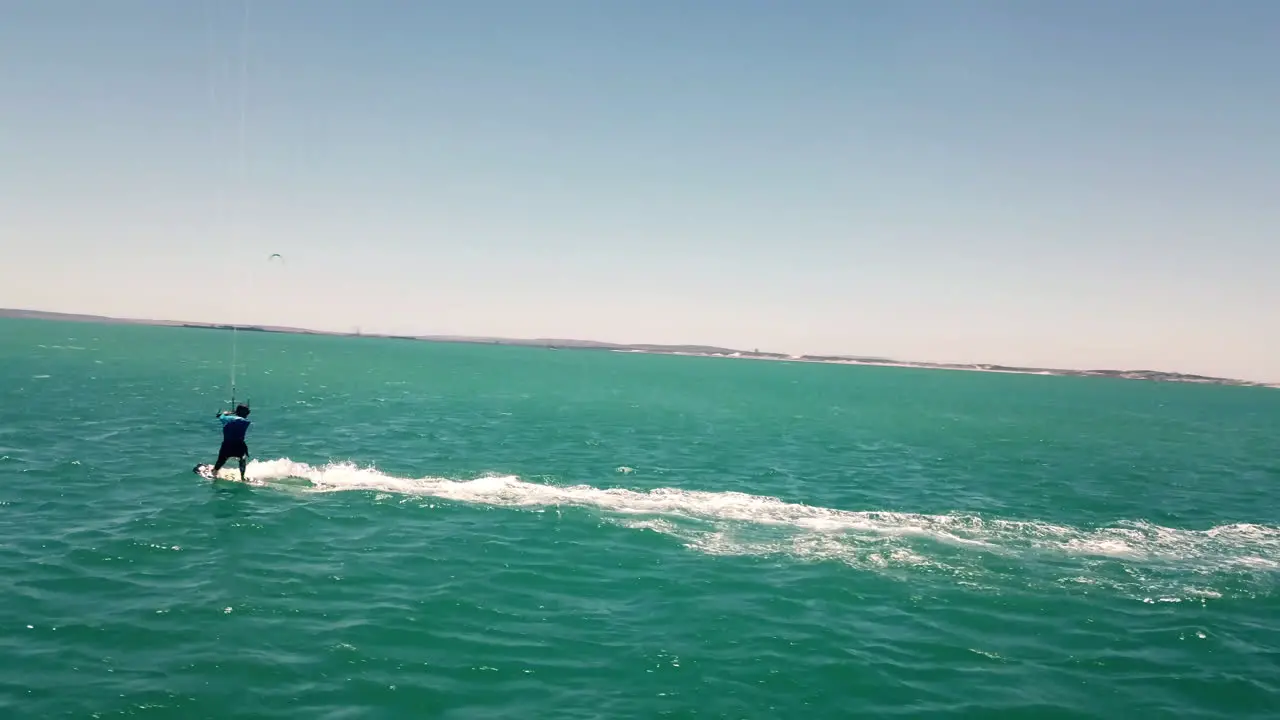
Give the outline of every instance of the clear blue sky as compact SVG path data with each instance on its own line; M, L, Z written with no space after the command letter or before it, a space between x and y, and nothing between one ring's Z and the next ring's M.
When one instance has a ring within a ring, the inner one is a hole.
M1051 3L911 0L519 1L251 0L243 36L241 0L10 1L0 25L0 306L180 319L271 323L349 330L704 343L792 352L871 354L921 360L1164 369L1280 380L1280 3L1120 0Z

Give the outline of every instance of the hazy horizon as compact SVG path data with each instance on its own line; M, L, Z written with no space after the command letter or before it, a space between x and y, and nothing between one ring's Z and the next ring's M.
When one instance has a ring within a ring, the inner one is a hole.
M947 4L818 0L782 5L759 2L459 2L438 4L212 0L187 5L150 0L88 5L52 0L12 5L0 30L0 247L0 306L55 312L395 334L560 338L622 343L693 344L789 353L1082 369L1151 369L1280 383L1280 241L1279 45L1280 5L1251 0L1220 8L1184 0L1023 6L986 0Z
M528 347L527 343L581 343L574 345L564 345L562 349L627 348L691 348L748 353L783 354L766 348L719 346L702 343L673 344L648 342L644 340L618 341L602 341L587 337L493 336L458 334L389 334L363 331L360 327L344 330L256 323L248 324L163 317L130 317L95 315L87 313L64 313L27 308L0 308L0 318L27 319L36 321L147 325L162 327L186 327L224 331L239 329L249 332L312 333L332 337L357 337L470 342L490 341ZM965 363L951 363L914 358L848 354L811 354L792 354L790 358L835 358L870 363L902 363L907 366L928 368L936 363L940 369L949 369L950 363L964 370ZM1158 367L1097 367L1021 366L991 361L974 361L972 365L1024 370L1123 372L1178 372ZM1222 376L1203 376L1224 380L1259 383L1280 387L1280 385L1254 379ZM23 315L5 315L9 311Z

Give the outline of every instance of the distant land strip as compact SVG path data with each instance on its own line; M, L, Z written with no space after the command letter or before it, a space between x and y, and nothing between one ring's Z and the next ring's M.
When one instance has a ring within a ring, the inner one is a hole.
M1280 385L1191 374L1148 370L1078 370L1022 367L988 364L939 363L895 360L886 358L836 355L793 355L755 350L745 351L712 346L690 345L624 344L568 339L528 339L443 335L406 335L328 331L281 326L229 324L122 318L94 315L0 308L0 318L65 321L107 324L128 324L230 331L233 327L239 331L393 339L419 341L540 347L551 349L605 350L620 352L839 364L1061 376L1096 377L1154 381L1276 388Z

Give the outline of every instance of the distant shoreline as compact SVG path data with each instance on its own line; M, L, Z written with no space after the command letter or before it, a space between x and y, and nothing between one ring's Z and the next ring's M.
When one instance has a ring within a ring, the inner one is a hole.
M1100 377L1135 380L1275 388L1280 385L1226 378L1148 370L1077 370L1023 367L987 364L938 363L894 360L886 358L832 355L792 355L755 350L746 351L710 346L687 345L625 344L563 339L526 339L441 335L405 335L327 331L282 326L248 325L123 318L95 315L0 308L0 318L82 322L106 324L124 324L201 329L312 335L410 340L416 341L537 347L550 349L601 350L624 353L656 354L850 365L1076 377Z

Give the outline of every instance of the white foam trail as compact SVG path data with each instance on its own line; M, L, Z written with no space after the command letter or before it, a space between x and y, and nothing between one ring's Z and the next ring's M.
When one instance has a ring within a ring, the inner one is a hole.
M930 565L964 574L951 563L957 554L972 556L974 552L1017 557L1033 551L1071 557L1171 565L1183 569L1270 572L1280 570L1280 528L1247 524L1224 525L1201 531L1167 528L1140 521L1126 522L1114 527L1086 529L1033 521L987 519L972 515L934 515L873 511L850 511L786 502L777 498L730 491L716 492L663 488L644 491L583 485L561 486L527 482L515 476L493 476L464 481L439 478L402 478L350 464L331 464L319 468L285 459L249 463L247 478L264 482L301 477L311 482L308 492L369 491L405 496L431 497L465 503L520 508L577 507L605 512L621 525L676 536L692 548L712 554L785 554L812 559L838 559L861 566Z

